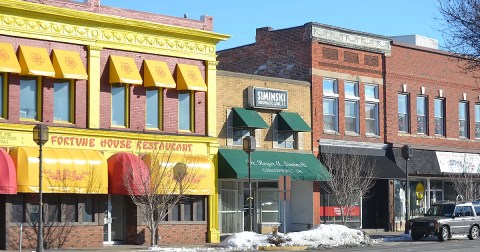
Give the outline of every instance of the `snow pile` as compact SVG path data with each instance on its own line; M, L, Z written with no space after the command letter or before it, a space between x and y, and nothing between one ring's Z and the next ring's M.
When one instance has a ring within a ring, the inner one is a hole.
M321 225L316 228L306 231L289 233L284 235L291 240L279 246L306 246L311 249L316 248L348 247L352 247L370 245L374 242L369 236L358 230L352 229L342 225ZM260 246L274 246L268 242L268 237L272 236L271 234L267 235L263 235L250 232L242 232L230 236L222 242L219 246L226 247L232 247L246 249L256 249ZM279 233L278 235L283 235Z

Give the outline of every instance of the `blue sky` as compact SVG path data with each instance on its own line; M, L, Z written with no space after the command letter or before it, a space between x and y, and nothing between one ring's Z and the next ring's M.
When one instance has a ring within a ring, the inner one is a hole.
M251 43L255 41L255 29L260 27L269 26L275 29L279 29L302 25L308 22L316 22L366 32L387 36L416 34L438 39L442 47L442 37L439 31L440 26L435 18L439 16L436 6L436 0L305 0L242 0L236 1L224 0L101 0L101 5L131 9L171 16L182 17L186 13L190 19L199 20L202 15L214 16L214 31L220 33L231 35L231 39L219 43L217 49L221 50Z

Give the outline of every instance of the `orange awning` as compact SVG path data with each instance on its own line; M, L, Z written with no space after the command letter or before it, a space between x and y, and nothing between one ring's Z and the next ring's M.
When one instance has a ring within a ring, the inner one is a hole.
M53 49L53 66L55 70L56 75L55 76L56 78L71 79L81 79L85 80L88 79L88 75L78 52Z
M17 58L14 50L11 44L7 43L0 43L0 72L20 73L21 71L20 65Z
M22 46L22 44L19 48L19 61L21 68L21 74L26 75L42 76L53 77L55 76L55 71L51 62L48 54L45 48L32 47L28 46Z
M207 91L207 87L198 67L193 65L177 64L176 74L177 82L177 90L184 90L203 91Z
M71 193L94 194L108 194L108 169L106 159L98 151L88 150L52 149L44 147L42 157L42 190L46 193ZM38 192L39 176L38 172L39 168L39 148L29 147L18 147L9 152L17 169L17 184L18 192L24 192L29 193L34 192Z
M16 194L17 192L17 185L15 165L14 165L13 161L6 151L1 148L0 149L0 194Z
M144 60L144 87L154 87L175 88L176 84L170 71L166 63L167 62L148 60Z
M163 154L147 154L142 158L151 170L161 171L151 176L151 184L156 187L159 194L178 193L179 185L178 181L182 181L184 193L187 195L210 195L215 193L215 168L211 160L206 156L205 156L171 154L161 153ZM182 173L186 177L183 179L178 179Z
M118 56L110 55L110 66L109 79L109 83L124 83L128 84L141 85L143 82L134 60L133 58Z
M145 186L149 186L149 171L143 160L134 154L123 152L112 155L108 160L108 166L109 194L136 195L143 195L145 191ZM128 185L124 183L128 181Z

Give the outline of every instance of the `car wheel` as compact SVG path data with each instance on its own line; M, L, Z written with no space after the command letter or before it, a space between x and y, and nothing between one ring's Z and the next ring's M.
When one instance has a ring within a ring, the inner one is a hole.
M472 226L469 232L468 237L471 241L472 240L476 239L479 235L479 227L477 226Z
M414 232L412 229L411 236L412 240L418 241L419 240L424 236L424 234L419 232Z
M438 238L439 241L444 241L448 240L449 236L449 231L447 227L446 226L442 226L439 231Z

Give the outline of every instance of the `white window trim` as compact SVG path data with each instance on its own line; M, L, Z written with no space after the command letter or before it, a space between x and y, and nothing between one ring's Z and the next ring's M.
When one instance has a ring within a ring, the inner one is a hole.
M403 133L408 133L411 131L410 118L411 115L410 114L409 108L410 98L408 93L398 93L397 96L397 123L398 125L399 114L402 114L406 115L406 131L404 130L400 130L398 127L398 132ZM398 106L398 100L400 95L402 95L406 97L406 112L404 113L400 113Z
M349 135L357 135L360 133L359 126L359 100L355 100L347 99L345 101L345 110L346 108L346 103L349 102L353 102L356 104L355 113L355 119L356 124L355 127L355 131L347 131L345 126L345 133ZM344 115L345 119L347 118L346 114Z
M323 132L326 133L333 134L338 133L339 127L339 111L338 96L336 97L325 96L324 99L329 99L334 101L334 108L335 122L335 126L336 130L327 129L326 131L324 128ZM325 115L323 114L323 110L322 113L324 117ZM323 100L322 102L322 107L323 105ZM323 121L323 118L322 119Z
M324 91L323 89L323 95L326 96L338 97L338 79L332 78L324 77L322 81L322 90L323 88L323 80L333 80L335 85L334 86L334 92Z
M416 119L418 125L418 122L418 117L422 117L425 118L426 125L425 126L425 132L418 132L418 126L417 124L417 134L422 135L427 135L428 133L428 97L424 95L417 95L416 100L417 111L416 112ZM418 106L419 108L418 98L420 98L420 97L424 98L424 104L423 104L425 112L422 116L422 114L418 114Z
M465 139L469 138L469 105L468 101L464 100L463 100L458 103L460 104L465 104L466 107L464 108L466 109L465 114L465 119L463 120L460 119L460 110L459 113L459 125L461 121L465 121L465 128L466 136L460 136L460 133L458 138Z
M371 104L376 105L375 122L376 122L375 127L375 133L366 132L367 137L368 136L377 136L381 135L379 133L380 129L379 124L379 103L377 102L365 102L365 108L367 104ZM365 114L365 119L367 122L366 112ZM364 130L366 131L366 129Z
M441 118L443 122L442 127L442 133L440 134L435 133L436 136L445 136L446 134L445 135L446 130L445 125L446 127L445 118L445 99L444 99L440 97L436 97L438 98L434 98L434 119ZM435 101L438 100L442 101L442 117L437 117L435 114Z

